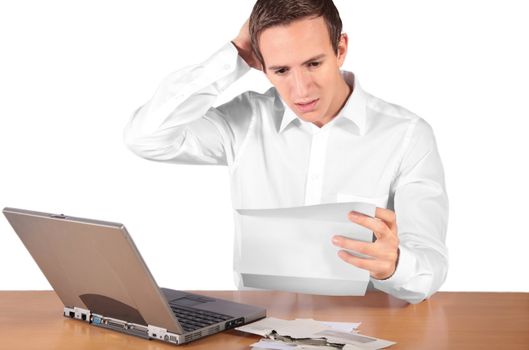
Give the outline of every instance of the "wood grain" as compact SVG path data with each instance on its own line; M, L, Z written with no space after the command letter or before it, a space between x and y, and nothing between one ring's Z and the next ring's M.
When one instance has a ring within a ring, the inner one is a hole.
M529 293L438 292L428 300L416 305L411 305L380 292L369 292L365 297L331 297L271 291L192 291L195 293L218 297L265 307L269 316L288 319L301 318L313 318L319 320L357 322L362 322L360 329L361 333L398 342L390 349L529 349ZM62 304L53 291L0 291L0 349L153 349L174 349L175 346L156 341L150 341L91 326L81 321L72 320L62 316ZM259 337L231 330L195 341L180 347L196 349L248 349Z

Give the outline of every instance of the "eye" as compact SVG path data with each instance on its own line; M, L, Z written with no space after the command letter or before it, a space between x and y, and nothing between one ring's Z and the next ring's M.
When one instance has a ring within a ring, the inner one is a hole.
M284 68L278 70L277 71L276 69L275 74L280 75L281 75L286 72L286 69Z
M318 61L313 61L315 62L311 62L310 61L309 66L313 67L317 67L322 63Z

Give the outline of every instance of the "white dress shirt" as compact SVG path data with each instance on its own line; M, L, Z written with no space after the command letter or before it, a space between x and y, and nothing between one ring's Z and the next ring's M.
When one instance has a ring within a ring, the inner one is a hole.
M299 118L284 102L273 86L264 93L248 91L217 107L213 107L218 95L252 68L239 56L235 46L229 41L202 63L186 67L170 74L164 79L151 99L134 112L124 131L125 144L137 155L151 160L183 164L227 165L230 173L233 208L275 208L352 201L363 201L396 211L400 244L400 257L395 273L387 280L371 279L370 286L412 303L418 303L437 291L446 278L448 259L445 243L448 215L448 205L443 169L432 129L427 122L404 108L384 101L363 91L353 73L341 70L343 77L353 90L346 103L335 118L320 128ZM235 214L234 270L238 271L240 259L240 228ZM237 286L241 288L240 276L235 272Z

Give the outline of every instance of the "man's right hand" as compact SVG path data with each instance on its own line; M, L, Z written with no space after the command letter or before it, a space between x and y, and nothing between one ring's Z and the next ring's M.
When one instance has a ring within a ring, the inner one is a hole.
M262 65L254 54L251 47L251 43L249 31L249 17L242 27L237 37L231 41L235 45L239 52L239 54L246 62L249 66L255 69L263 71Z

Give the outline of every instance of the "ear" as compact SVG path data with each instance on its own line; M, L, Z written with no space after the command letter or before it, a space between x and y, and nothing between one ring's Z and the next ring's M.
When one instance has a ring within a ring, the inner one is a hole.
M343 64L345 60L347 52L348 44L348 37L346 33L342 33L340 39L338 46L337 61L339 67L341 67Z

